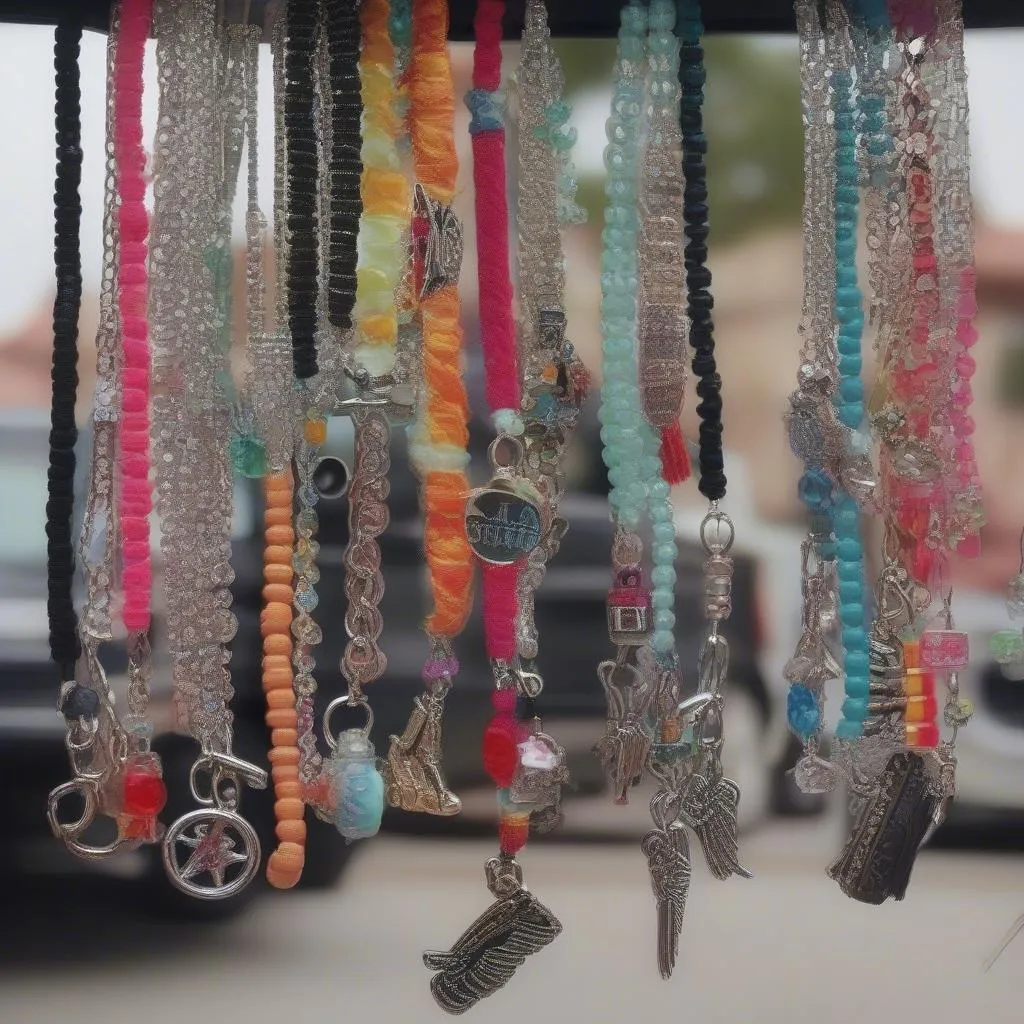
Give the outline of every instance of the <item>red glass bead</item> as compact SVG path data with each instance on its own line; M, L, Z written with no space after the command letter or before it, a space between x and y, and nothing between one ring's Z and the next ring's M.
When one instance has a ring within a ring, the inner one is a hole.
M498 788L505 788L512 784L519 762L515 720L506 715L498 715L488 724L483 740L482 760L486 772Z
M164 808L167 798L167 788L161 776L151 770L129 768L124 777L123 812L134 817L154 817Z
M963 352L956 357L956 368L958 373L961 378L966 380L973 376L976 370L976 361L969 353Z

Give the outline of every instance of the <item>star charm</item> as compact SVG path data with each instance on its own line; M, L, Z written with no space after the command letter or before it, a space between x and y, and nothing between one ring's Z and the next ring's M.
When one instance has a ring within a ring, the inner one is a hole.
M177 840L193 848L193 852L181 870L181 877L187 880L203 873L210 873L216 888L224 886L225 869L232 864L245 862L249 859L246 853L240 853L235 850L235 840L225 832L225 822L218 820L209 825L204 823L195 825L194 836L179 835Z

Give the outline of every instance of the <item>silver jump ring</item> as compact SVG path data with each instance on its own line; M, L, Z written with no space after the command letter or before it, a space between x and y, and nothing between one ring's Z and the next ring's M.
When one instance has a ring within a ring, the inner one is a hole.
M345 706L358 707L365 710L367 719L362 731L365 737L369 737L373 729L374 717L372 709L365 697L361 696L356 697L351 694L346 694L331 701L324 713L322 721L325 739L332 752L337 749L337 739L331 727L332 716L336 711Z

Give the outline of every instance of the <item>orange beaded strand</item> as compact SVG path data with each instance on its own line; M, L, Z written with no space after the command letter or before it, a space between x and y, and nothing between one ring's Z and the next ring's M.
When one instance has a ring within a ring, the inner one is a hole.
M293 482L291 470L265 479L264 606L260 621L263 643L262 682L267 702L266 722L271 731L270 759L275 796L275 812L278 847L268 858L267 881L276 888L291 888L299 881L305 861L306 826L298 772L299 759L296 703L293 688L291 623L293 592L292 552L294 543L293 516Z

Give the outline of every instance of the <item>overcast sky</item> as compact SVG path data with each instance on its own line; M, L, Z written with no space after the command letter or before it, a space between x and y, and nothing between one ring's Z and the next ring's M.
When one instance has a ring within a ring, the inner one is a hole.
M46 296L52 274L53 85L52 78L52 32L38 27L0 25L0 138L3 142L0 159L0 334L16 327ZM985 216L995 224L1024 227L1024 135L1021 131L1020 97L1024 96L1024 31L972 32L967 41L976 196ZM101 255L105 37L87 32L83 47L83 142L86 155L83 182L83 255L87 288L96 289ZM264 209L269 210L272 187L272 113L269 102L261 102L261 187ZM155 111L152 59L147 62L146 114L152 124ZM581 135L600 138L604 135L598 116L593 125L581 125ZM261 56L261 84L270 82L269 52L264 46ZM589 145L581 155L580 163L599 150Z

